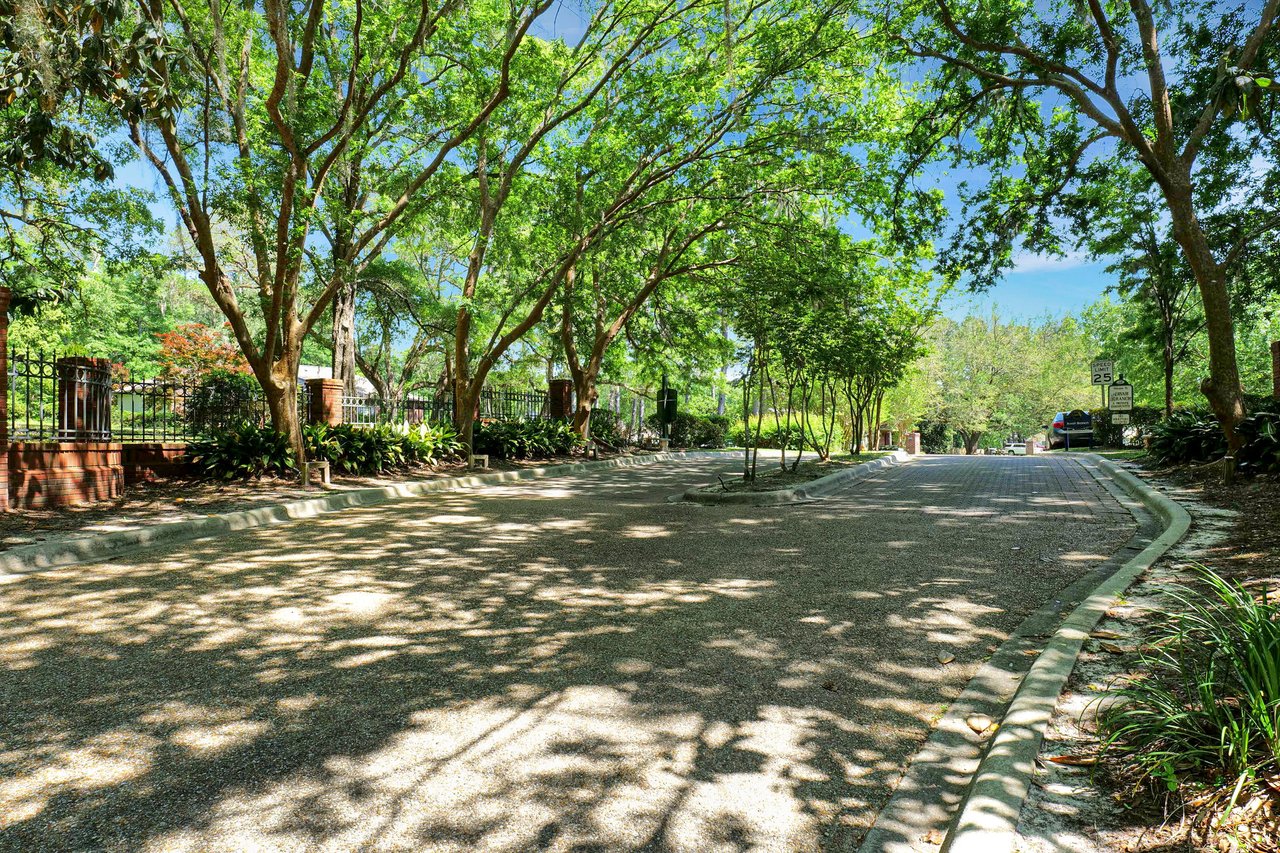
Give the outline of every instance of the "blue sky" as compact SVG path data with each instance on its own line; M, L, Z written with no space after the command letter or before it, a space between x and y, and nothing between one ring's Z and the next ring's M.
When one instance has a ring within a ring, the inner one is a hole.
M1083 308L1101 297L1107 287L1114 283L1114 277L1105 271L1106 262L1095 262L1077 255L1070 255L1064 258L1052 258L1027 255L1018 260L1013 270L1006 274L999 285L984 293L974 294L961 290L949 295L945 304L945 313L957 319L974 310L988 311L993 305L1003 318L1025 320L1049 315L1055 317L1079 313Z

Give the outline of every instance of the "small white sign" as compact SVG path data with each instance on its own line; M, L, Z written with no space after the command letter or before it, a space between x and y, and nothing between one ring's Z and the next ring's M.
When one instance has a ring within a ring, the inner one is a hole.
M1128 412L1132 410L1133 406L1133 388L1131 384L1125 383L1111 385L1109 396L1109 409L1113 412Z
M1111 417L1113 425L1126 425L1130 424L1130 415L1127 413L1113 413Z
M1111 360L1098 360L1091 363L1091 373L1092 377L1091 384L1096 385L1110 385L1114 378L1114 362Z

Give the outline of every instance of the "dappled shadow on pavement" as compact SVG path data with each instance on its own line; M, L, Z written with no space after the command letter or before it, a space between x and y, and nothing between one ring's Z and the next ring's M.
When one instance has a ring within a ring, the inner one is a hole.
M9 580L0 590L0 848L28 850L394 849L417 850L834 850L856 842L941 709L1020 620L1129 536L1118 507L1072 462L1044 459L920 461L863 482L835 499L787 508L702 508L662 500L729 463L631 469L440 496L252 531L104 565L75 567Z

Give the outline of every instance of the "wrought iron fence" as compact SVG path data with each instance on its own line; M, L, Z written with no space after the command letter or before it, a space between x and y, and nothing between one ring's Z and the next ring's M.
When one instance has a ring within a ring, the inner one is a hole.
M75 356L59 356L54 352L10 351L8 366L9 380L8 411L10 440L17 441L59 440L108 440L111 436L110 388L112 367L108 361Z
M545 391L519 391L486 388L482 390L477 413L480 419L508 420L523 419L530 420L550 417L549 408L549 394Z
M387 400L375 395L344 395L342 399L343 422L359 426L395 423L415 424L425 422L451 421L453 416L453 399L441 399L406 397L396 400Z
M262 425L270 421L270 412L265 395L252 377L244 376L229 380L225 377L208 378L202 381L163 379L116 381L112 387L112 406L115 418L112 432L114 440L124 442L163 441L185 441L243 423ZM309 388L303 383L298 386L298 408L300 416L305 418L310 399Z
M262 424L269 422L269 409L264 395L252 376L210 377L202 380L170 379L129 380L114 375L109 360L40 352L10 350L8 370L8 432L11 441L108 440L128 443L161 441L182 442L242 422ZM309 388L299 383L299 414L305 414L309 405Z
M109 360L53 353L10 350L9 356L8 409L9 436L11 441L108 440L123 442L184 442L242 422L262 424L269 422L269 409L262 390L250 375L222 375L197 379L129 379L114 375ZM388 401L375 396L343 396L343 422L358 425L452 421L454 413L453 399L409 397ZM476 416L484 421L549 418L549 396L546 391L485 388L478 401ZM299 383L299 413L304 416L310 407L310 390L305 383Z
M453 399L405 397L398 400L386 400L375 395L347 395L342 397L343 423L362 425L451 421L455 412ZM520 391L497 388L484 388L477 406L477 418L485 420L529 420L549 417L549 397L547 392L538 390Z

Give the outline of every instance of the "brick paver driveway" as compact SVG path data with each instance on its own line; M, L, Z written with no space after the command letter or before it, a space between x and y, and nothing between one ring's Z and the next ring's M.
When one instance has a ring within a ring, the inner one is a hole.
M1069 458L939 458L893 469L825 501L782 508L705 508L664 502L666 496L735 464L712 461L616 470L428 498L251 531L117 561L8 579L0 588L0 848L11 850L776 850L843 849L857 841L942 708L1018 622L1130 536L1132 520L1085 471Z

